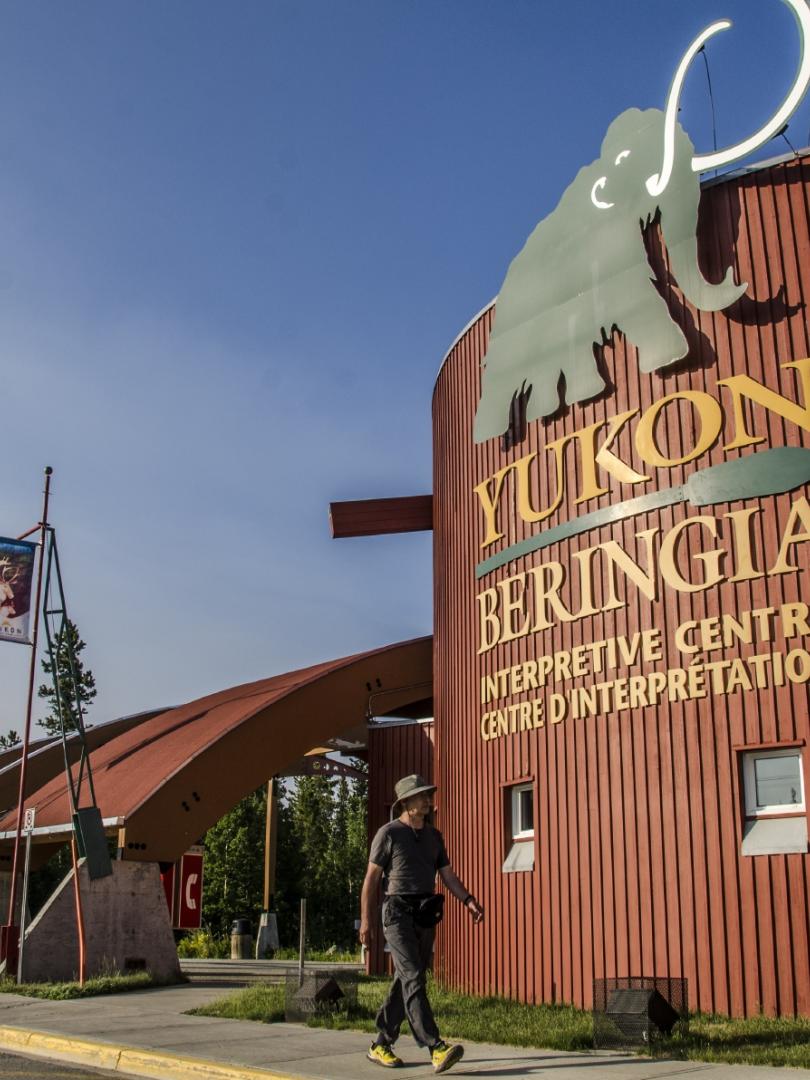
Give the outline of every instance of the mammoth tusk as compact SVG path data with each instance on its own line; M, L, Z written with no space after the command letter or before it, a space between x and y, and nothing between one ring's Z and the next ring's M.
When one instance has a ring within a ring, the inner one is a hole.
M745 157L773 138L786 124L797 108L810 82L810 54L806 47L810 34L810 8L805 0L783 0L796 19L800 41L800 59L797 74L789 93L779 109L766 124L746 140L723 150L693 157L691 167L694 172L700 172L725 165ZM680 94L688 66L709 38L719 31L732 26L728 20L722 20L706 28L689 47L676 72L668 98L665 117L664 156L661 173L650 176L646 182L648 192L654 197L661 194L669 182L674 162L674 135Z
M729 20L720 20L705 28L690 45L677 68L670 90L665 113L664 132L664 153L661 172L650 176L645 183L650 196L656 197L663 193L670 180L674 163L675 143L675 131L681 90L689 66L694 58L704 46L707 40L720 31L730 28L732 24ZM706 165L695 166L697 158L693 158L692 166L695 171L711 167ZM799 0L803 5L805 0Z
M593 204L599 209L607 209L613 207L615 204L611 202L606 202L601 200L597 197L597 193L603 189L607 181L607 177L603 176L596 181L592 187L590 196Z
M782 0L790 9L796 20L800 41L800 60L796 77L789 93L780 108L762 128L743 142L721 151L704 155L696 155L692 160L692 170L698 172L724 165L744 157L751 153L777 135L786 124L797 108L810 82L810 55L806 47L810 33L810 9L805 0Z

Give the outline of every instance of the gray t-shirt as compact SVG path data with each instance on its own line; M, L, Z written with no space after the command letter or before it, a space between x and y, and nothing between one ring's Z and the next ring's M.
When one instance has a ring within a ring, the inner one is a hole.
M436 872L450 863L441 832L427 822L420 831L396 819L380 827L372 842L369 858L370 862L383 868L383 888L386 895L432 894L434 890Z

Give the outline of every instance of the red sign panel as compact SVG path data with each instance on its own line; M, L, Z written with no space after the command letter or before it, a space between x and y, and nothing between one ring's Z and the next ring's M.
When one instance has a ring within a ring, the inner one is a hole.
M174 891L176 872L176 864L172 864L167 870L161 872L161 879L164 890L172 924L174 924Z
M203 853L189 852L182 856L179 866L179 893L177 913L175 924L176 929L198 929L201 925L202 894L203 884Z

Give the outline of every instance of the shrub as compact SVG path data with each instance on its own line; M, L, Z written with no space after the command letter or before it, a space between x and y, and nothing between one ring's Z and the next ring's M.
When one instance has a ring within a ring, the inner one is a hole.
M222 959L230 956L230 938L226 935L216 935L208 928L201 928L190 932L180 939L177 944L177 951L180 958Z

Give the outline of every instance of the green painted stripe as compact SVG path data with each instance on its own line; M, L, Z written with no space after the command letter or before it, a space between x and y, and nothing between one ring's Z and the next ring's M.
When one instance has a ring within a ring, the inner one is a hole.
M786 493L810 481L810 449L798 447L779 447L749 455L696 471L683 486L672 487L619 503L575 518L516 543L477 565L476 575L477 580L515 559L593 529L683 501L688 501L697 506Z
M697 471L690 476L684 487L685 497L692 505L699 506L786 493L810 481L810 450L803 447L778 447L754 453Z
M579 534L633 516L683 501L683 487L677 486L637 497L575 518L516 543L479 564L476 568L476 578L480 578L511 561L517 558Z

